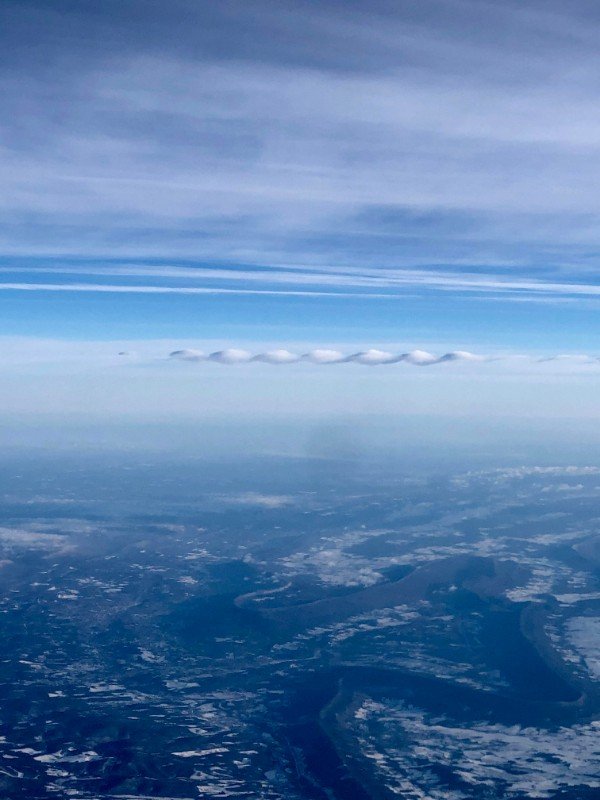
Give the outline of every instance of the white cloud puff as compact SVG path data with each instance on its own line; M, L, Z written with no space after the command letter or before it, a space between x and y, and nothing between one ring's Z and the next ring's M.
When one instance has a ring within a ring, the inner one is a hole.
M345 360L367 365L374 365L394 363L399 360L397 356L392 353L375 349L370 349L363 352L359 352L348 357Z
M269 351L255 355L251 360L272 364L284 364L297 362L300 358L300 356L285 349L278 349Z
M214 352L207 357L211 361L223 364L235 364L246 363L253 359L253 357L251 353L245 350L236 348L231 348Z
M422 366L437 363L438 359L432 354L426 351L420 350L415 350L408 353L402 354L399 358L400 361L405 361L411 364Z
M305 360L315 364L327 364L340 363L346 360L344 354L340 351L329 349L315 349L303 355L302 358Z

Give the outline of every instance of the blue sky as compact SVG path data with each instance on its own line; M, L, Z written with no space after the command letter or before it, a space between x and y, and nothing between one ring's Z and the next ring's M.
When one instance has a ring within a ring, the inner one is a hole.
M13 412L37 381L57 381L56 410L76 396L85 406L84 371L92 369L107 383L166 369L169 382L183 380L174 405L188 408L194 399L187 374L210 375L208 362L168 363L171 350L243 348L254 354L281 347L301 355L315 348L336 348L346 355L374 348L397 354L423 348L437 356L460 349L485 357L478 366L447 362L428 391L445 392L459 370L471 370L462 398L475 391L473 381L501 381L500 398L522 384L524 355L537 381L582 381L593 388L600 354L598 245L600 241L600 124L598 51L600 11L596 3L431 1L309 2L106 0L102 2L4 0L0 9L0 80L2 84L0 259L0 331L5 379L24 390L0 398L0 410ZM385 407L398 391L418 399L425 379L398 367L395 378L379 379ZM276 377L263 372L242 379L258 410ZM561 361L557 377L541 357L588 356ZM286 366L310 382L307 364ZM75 368L72 346L88 354ZM147 414L164 411L166 400L157 400ZM368 407L375 392L358 390ZM27 389L15 372L29 370ZM216 389L212 409L221 407Z

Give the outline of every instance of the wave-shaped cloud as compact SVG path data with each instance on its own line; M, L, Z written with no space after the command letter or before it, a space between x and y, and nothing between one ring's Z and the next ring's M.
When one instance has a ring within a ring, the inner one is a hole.
M190 362L212 362L227 365L245 364L253 362L274 365L287 365L302 362L318 365L330 365L354 363L367 366L379 366L405 363L414 366L423 367L461 362L475 364L501 362L539 364L553 364L558 368L596 366L600 365L600 357L595 355L562 353L543 356L532 354L516 354L484 355L462 350L449 351L439 355L423 350L417 349L407 352L398 353L372 348L352 353L345 353L340 350L328 348L317 348L304 352L293 352L283 347L256 353L240 348L229 348L209 353L194 349L181 349L173 351L169 354L169 359Z
M253 354L245 349L230 348L206 354L200 350L190 349L173 350L169 355L169 359L191 362L206 361L229 365L258 362L274 365L282 365L296 363L302 361L319 365L327 365L347 363L355 363L370 366L397 364L403 362L416 366L427 366L457 361L474 362L488 361L487 357L466 351L451 351L438 356L423 350L414 350L410 352L396 354L374 348L350 354L346 354L339 350L323 348L314 349L304 353L295 353L283 348Z

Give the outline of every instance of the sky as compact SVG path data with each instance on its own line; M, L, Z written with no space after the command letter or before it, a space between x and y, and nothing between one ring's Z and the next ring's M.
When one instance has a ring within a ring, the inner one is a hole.
M600 125L599 84L600 9L595 2L448 0L392 1L132 0L5 0L0 6L0 418L38 420L53 416L64 426L82 418L148 420L351 415L396 417L424 414L439 419L527 418L596 420L600 365L600 266Z

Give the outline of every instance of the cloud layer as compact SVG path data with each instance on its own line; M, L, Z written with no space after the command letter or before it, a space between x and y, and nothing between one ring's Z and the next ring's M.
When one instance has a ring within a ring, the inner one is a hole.
M374 0L371 4L303 1L202 3L182 0L172 4L109 0L91 11L86 3L70 4L68 25L56 4L29 4L8 0L0 6L4 135L0 159L4 187L0 251L12 255L121 257L146 255L248 263L347 264L361 265L498 266L532 277L542 270L598 272L591 256L598 244L600 158L597 92L598 6L588 1L567 4L552 0L488 3L429 0L415 4Z

